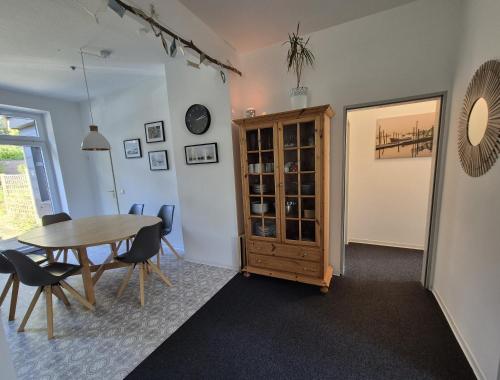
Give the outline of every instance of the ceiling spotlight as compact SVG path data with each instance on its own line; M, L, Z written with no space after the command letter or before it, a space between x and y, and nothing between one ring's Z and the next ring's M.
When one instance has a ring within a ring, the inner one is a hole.
M126 10L123 6L122 6L115 0L108 0L108 7L111 9L122 18Z

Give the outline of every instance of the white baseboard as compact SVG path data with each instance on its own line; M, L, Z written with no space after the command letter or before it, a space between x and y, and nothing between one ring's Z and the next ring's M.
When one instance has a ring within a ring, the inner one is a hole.
M460 331L453 318L439 294L435 289L432 289L432 292L440 307L450 327L460 346L473 370L476 376L480 380L486 380L486 376L481 369L475 357L466 341L463 337Z
M348 239L348 244L351 243L357 243L374 245L401 248L414 249L419 250L423 250L425 246L421 245L409 244L405 243L395 242L380 241L376 240L362 239Z

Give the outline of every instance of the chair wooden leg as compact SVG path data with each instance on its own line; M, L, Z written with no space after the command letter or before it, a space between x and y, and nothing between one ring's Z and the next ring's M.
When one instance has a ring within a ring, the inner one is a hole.
M117 294L117 298L121 297L122 294L128 284L129 281L133 271L134 267L133 265L130 265L127 273L123 280L121 285L119 289Z
M179 260L181 257L177 251L175 249L165 237L162 237L162 240L166 243L169 248Z
M123 240L119 242L116 249L117 251L118 252L123 242Z
M58 285L54 285L52 288L53 293L68 307L70 306L70 303L66 296L62 290Z
M2 305L5 298L12 284L13 280L13 274L9 275L9 276L4 288L0 296L0 306Z
M54 337L53 324L53 315L52 294L52 286L49 285L44 287L46 299L46 305L47 321L47 325L48 339L52 339Z
M144 263L141 263L140 265L139 278L140 296L140 301L141 307L143 307L145 302L144 297L144 271L145 273Z
M104 264L105 264L112 260L113 257L113 253L112 253L108 255L108 256L105 260L100 266L97 270L92 279L93 284L95 285L100 278L104 272Z
M126 251L128 252L130 249L130 239L127 239L126 242Z
M148 263L153 271L157 274L159 275L159 276L166 285L170 287L172 284L168 277L164 275L158 267L151 262L151 260L148 260Z
M11 321L15 319L15 315L17 302L19 286L19 280L16 273L13 276L13 280L11 297L9 315L8 320Z
M95 306L88 302L84 297L65 281L60 281L60 285L65 289L78 301L84 306L93 311L95 310Z
M63 262L66 263L67 263L68 257L68 249L64 249L63 256Z
M25 327L38 300L40 295L43 291L43 287L41 286L42 287L38 287L29 306L21 323L17 331L19 332L23 332Z
M158 253L157 256L157 265L159 269L160 267L160 253Z
M162 255L166 255L165 254L161 240L160 241L160 251Z

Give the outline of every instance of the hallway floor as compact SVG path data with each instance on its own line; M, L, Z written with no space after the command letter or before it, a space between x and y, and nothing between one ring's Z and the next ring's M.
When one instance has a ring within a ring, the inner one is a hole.
M254 275L249 280L239 274L233 279L129 375L129 379L192 378L212 378L253 379L257 378L318 379L330 378L345 379L475 379L474 375L469 365L432 294L421 287L419 281L422 258L421 251L353 244L348 247L346 275L341 278L336 277L328 294L322 296L317 287Z

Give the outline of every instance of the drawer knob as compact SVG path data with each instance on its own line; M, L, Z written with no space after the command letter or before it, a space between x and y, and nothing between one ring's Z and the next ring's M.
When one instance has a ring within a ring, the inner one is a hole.
M258 259L257 262L260 263L263 261L260 259Z
M307 255L307 254L305 251L302 255L302 257L306 257Z

